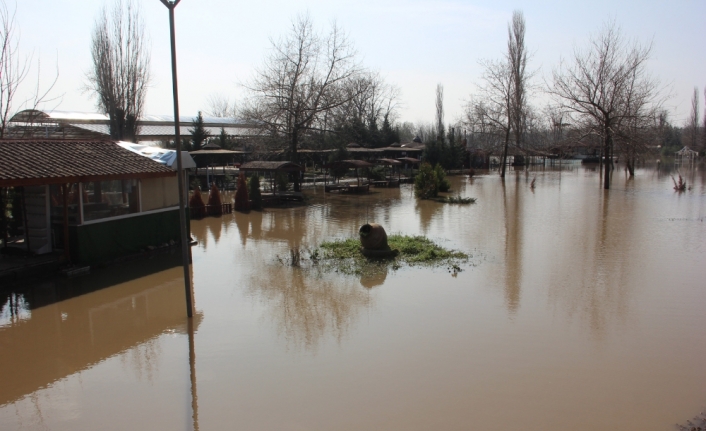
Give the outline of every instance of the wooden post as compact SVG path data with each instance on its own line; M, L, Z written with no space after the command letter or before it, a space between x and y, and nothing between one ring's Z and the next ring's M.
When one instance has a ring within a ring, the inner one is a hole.
M62 184L63 200L63 222L64 244L64 256L67 262L71 261L70 255L69 244L69 238L68 215L68 184Z
M0 220L2 232L3 248L7 248L7 228L6 209L5 198L7 193L6 188L0 188Z
M25 192L24 187L20 187L21 193L22 209L23 221L25 237L27 252L31 252L28 221L27 216L27 210L25 196Z
M177 65L176 54L174 9L181 0L160 0L168 8L170 25L171 62L174 112L174 120L176 151L179 200L180 236L181 240L183 273L184 277L187 317L192 319L193 313L193 297L191 289L190 268L189 269L190 257L190 244L187 237L188 233L188 229L186 215L187 206L185 200L185 196L187 191L184 184L182 160L178 95Z

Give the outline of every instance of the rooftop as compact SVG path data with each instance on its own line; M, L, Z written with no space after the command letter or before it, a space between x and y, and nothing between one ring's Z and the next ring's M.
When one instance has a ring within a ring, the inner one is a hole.
M123 148L113 141L93 141L27 140L0 140L0 158L3 162L0 166L0 186L21 186L98 181L137 178L173 176L175 171L153 160Z

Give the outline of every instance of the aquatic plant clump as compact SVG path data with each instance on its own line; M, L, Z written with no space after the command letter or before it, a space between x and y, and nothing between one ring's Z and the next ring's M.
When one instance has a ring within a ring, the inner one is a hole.
M395 234L388 236L388 244L391 249L398 251L397 255L384 259L372 259L366 257L362 254L360 240L352 238L325 242L316 249L309 252L310 259L321 268L334 270L343 273L361 275L383 271L390 267L397 269L404 265L413 266L452 267L458 270L461 263L468 261L470 256L464 252L446 249L436 244L432 241L422 236L408 236Z
M673 176L671 177L673 181L674 185L674 190L680 192L685 192L687 188L687 184L685 180L684 181L681 175L679 175L679 179L677 183Z
M470 204L476 202L476 198L465 197L455 196L449 196L447 197L441 197L433 198L432 200L443 203L456 204Z

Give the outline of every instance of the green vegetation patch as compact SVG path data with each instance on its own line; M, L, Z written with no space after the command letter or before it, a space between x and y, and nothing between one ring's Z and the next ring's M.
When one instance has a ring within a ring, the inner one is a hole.
M356 238L344 239L324 242L316 249L309 251L309 257L313 264L323 269L332 270L343 273L359 275L372 274L385 271L389 268L398 269L404 265L409 266L447 267L458 273L461 269L459 265L468 261L470 256L464 252L446 249L422 236L408 236L395 234L388 237L388 244L391 249L400 251L396 256L387 258L367 258L361 252L360 241Z

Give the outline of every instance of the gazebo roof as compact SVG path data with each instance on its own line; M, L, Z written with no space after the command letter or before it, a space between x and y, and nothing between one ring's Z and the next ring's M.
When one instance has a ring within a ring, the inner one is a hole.
M324 166L326 168L335 168L337 167L353 169L371 167L375 166L368 162L360 160L343 160L339 161L332 162Z
M674 153L677 155L683 156L685 155L690 156L694 156L698 154L698 152L690 149L688 146L684 146L682 149Z
M378 164L389 165L401 165L402 163L401 161L393 159L382 158L380 159L376 159L376 163Z
M203 150L191 151L188 153L191 155L229 155L248 154L248 152L242 151L233 150L219 149L201 149Z
M287 161L252 161L243 164L239 167L240 171L256 171L267 172L282 171L287 172L304 171L304 168L300 165Z
M422 161L421 160L408 157L402 157L397 159L397 160L403 162L403 163L418 164Z

